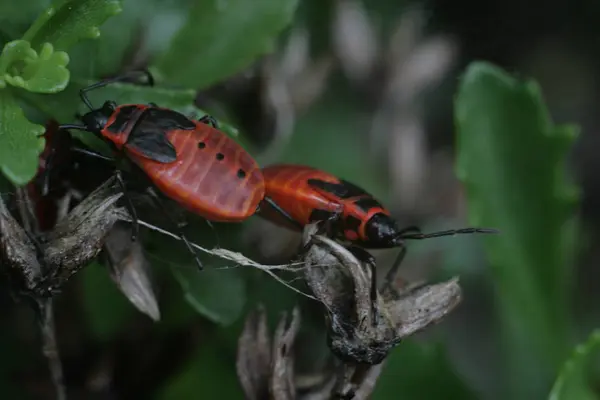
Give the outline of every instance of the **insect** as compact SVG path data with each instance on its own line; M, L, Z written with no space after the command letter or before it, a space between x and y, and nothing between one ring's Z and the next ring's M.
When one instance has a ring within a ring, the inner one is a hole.
M482 233L497 233L495 229L479 228L469 228L436 232L423 235L417 226L400 229L388 210L370 194L360 187L326 172L308 166L288 164L279 164L266 167L262 170L265 181L266 195L284 211L275 213L268 207L263 207L259 215L277 224L294 229L302 229L306 224L322 221L321 229L330 236L348 243L348 249L362 261L366 262L373 268L373 278L375 266L374 257L364 249L400 248L400 252L385 279L386 285L391 285L399 267L406 254L405 240L422 239L459 234ZM377 286L374 277L371 295L374 299L377 294Z
M101 81L80 90L80 97L90 111L79 118L83 124L60 125L64 129L73 129L91 132L111 145L119 158L125 157L139 167L159 191L186 209L210 221L223 222L239 222L248 218L256 212L260 202L265 198L265 187L262 173L257 163L239 144L217 129L217 122L209 115L195 121L176 111L160 107L153 103L117 105L114 101L107 101L99 108L94 108L86 94L91 91L125 78L121 77ZM137 218L132 204L128 199L128 207L134 221L134 234L137 234ZM161 210L173 221L168 211L155 195L154 199ZM178 226L180 236L192 254L196 254ZM153 77L146 71L141 71L148 77L148 84L153 85ZM126 191L123 179L118 175L121 190ZM87 150L78 149L91 155L105 157ZM200 270L203 264L196 258Z

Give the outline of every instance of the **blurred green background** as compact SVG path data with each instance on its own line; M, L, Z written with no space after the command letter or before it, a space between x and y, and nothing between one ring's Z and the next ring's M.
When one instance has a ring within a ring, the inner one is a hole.
M91 97L96 105L104 100L148 102L202 115L202 110L218 117L262 165L290 161L318 167L361 185L385 203L402 225L418 224L425 232L473 225L500 228L498 237L460 236L411 243L401 276L409 280L437 281L458 275L464 290L464 302L440 324L400 344L390 355L372 399L600 399L600 384L594 359L597 335L576 349L598 327L600 291L596 239L600 213L600 177L597 106L600 24L599 2L529 1L255 0L97 0L29 1L0 0L0 43L25 39L38 54L6 48L0 57L0 168L13 183L22 184L32 179L43 143L35 137L49 117L68 124L82 108L76 90L89 82L148 65L159 80L156 88L117 87L100 90ZM302 306L302 327L297 343L298 374L316 372L327 362L321 307L289 290L264 273L214 258L202 258L209 269L199 274L182 244L144 231L144 246L153 271L162 319L155 323L134 308L116 287L101 264L95 262L73 278L56 301L57 336L70 399L210 399L243 398L235 371L236 345L247 312L264 303L273 328L281 311L290 311L296 303ZM54 394L33 314L25 303L15 304L6 287L0 294L0 392L3 398L52 399ZM266 264L288 262L297 247L298 236L254 217L240 225L214 224L214 229L195 219L186 229L196 243L235 250ZM397 253L392 250L375 252L382 277ZM8 197L15 191L4 177L2 191ZM42 43L53 43L54 56L41 50Z

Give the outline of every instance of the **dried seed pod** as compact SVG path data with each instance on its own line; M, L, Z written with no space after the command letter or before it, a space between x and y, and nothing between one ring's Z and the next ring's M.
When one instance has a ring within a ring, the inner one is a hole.
M238 341L237 360L236 364L237 374L247 400L256 400L268 398L269 391L268 386L271 358L271 350L270 339L267 326L266 316L264 308L261 305L258 309L251 312L247 319L241 336Z
M396 299L389 300L379 295L374 303L371 300L370 288L371 282L370 269L359 261L344 247L332 239L314 234L317 228L314 224L307 227L304 232L304 243L310 245L305 257L306 264L305 279L314 294L325 305L328 324L328 344L333 353L344 362L373 365L381 363L393 348L403 339L437 322L458 305L461 299L461 291L457 278L444 283L417 287L406 291Z
M127 211L123 208L117 206L117 202L122 196L122 192L116 191L115 178L112 177L90 194L65 217L60 220L52 231L45 236L43 261L50 269L39 290L52 290L63 285L70 277L97 256L103 247L105 239L117 220L125 220L129 218Z
M272 358L272 373L270 381L270 388L273 400L291 400L296 398L296 394L294 378L294 359L293 346L300 324L299 310L295 308L292 313L291 319L288 320L288 316L284 314L281 319L275 333L273 341Z
M294 355L292 351L293 344L300 324L299 310L295 308L292 313L291 320L284 313L275 332L272 345L269 337L264 307L260 307L248 316L243 332L239 339L236 368L246 399L253 400L271 399L276 400L292 400L296 398L296 390L294 380Z

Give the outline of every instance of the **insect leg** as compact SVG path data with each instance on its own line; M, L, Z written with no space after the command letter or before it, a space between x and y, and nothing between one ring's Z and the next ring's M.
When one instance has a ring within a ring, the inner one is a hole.
M376 325L378 324L378 314L376 306L378 293L377 286L376 267L376 263L375 259L371 254L361 247L354 245L345 246L358 260L367 265L370 270L371 276L371 282L370 295L373 318L373 324Z
M198 121L212 126L213 127L218 129L218 123L214 117L208 114L198 119Z
M303 226L291 217L291 215L281 208L275 201L268 197L264 197L263 201L268 204L277 212L281 215L289 222L295 226L300 230L302 230ZM260 205L258 209L257 207L257 212L261 211L260 210Z
M150 188L147 191L154 202L156 207L160 210L167 219L177 230L177 234L185 244L189 251L194 257L199 270L203 270L203 266L199 258L197 253L188 240L182 230L181 224L178 224L163 203L162 199L157 195L155 191Z
M117 169L115 172L115 176L117 180L118 185L119 185L127 204L126 206L131 216L132 224L132 233L131 240L134 241L136 240L139 234L139 225L136 211L132 201L127 191L125 183L123 179L121 171Z
M339 222L342 215L341 213L333 213L329 218L319 221L318 220L317 230L314 235L324 235L328 237L332 237L335 230L335 224ZM313 243L312 239L305 244L301 247L299 254L306 254Z
M407 252L407 248L403 245L392 266L385 276L384 281L382 288L383 289L385 288L393 291L395 290L394 286L394 282L400 266L405 258Z
M55 166L55 162L56 154L60 145L60 138L70 139L70 134L65 130L57 129L56 134L52 135L49 139L49 146L50 152L49 156L45 159L45 166L41 174L37 180L37 184L41 187L41 192L42 196L47 196L49 192L51 174Z
M115 159L111 157L105 156L100 153L87 149L75 146L71 146L71 151L89 156L91 157L100 159L111 162L116 162L116 159Z
M104 87L108 85L116 82L125 81L131 78L133 74L143 74L147 79L146 85L150 86L154 86L154 79L151 73L146 69L140 69L142 70L133 71L127 74L103 80L83 88L80 91L80 96L82 100L90 110L93 110L93 107L89 99L86 94L87 92Z
M84 131L88 132L88 130L85 126L81 125L71 124L63 124L58 127L58 130L65 130L72 129L77 130Z

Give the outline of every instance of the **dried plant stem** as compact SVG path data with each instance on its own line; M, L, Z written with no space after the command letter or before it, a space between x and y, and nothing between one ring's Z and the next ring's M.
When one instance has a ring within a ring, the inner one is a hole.
M62 366L57 344L53 307L53 298L39 299L38 303L40 314L40 327L42 339L42 351L48 362L48 366L51 374L53 384L55 388L57 400L67 400L66 388L64 384Z

